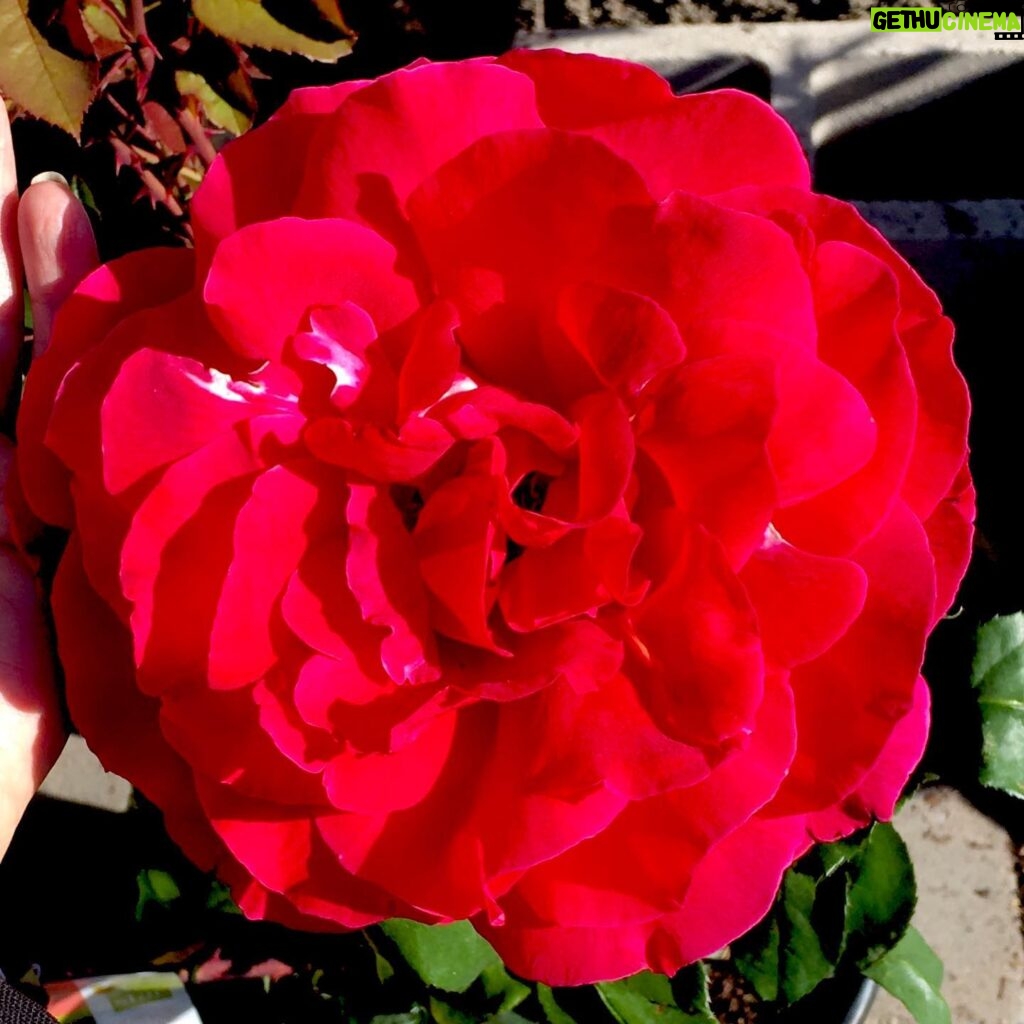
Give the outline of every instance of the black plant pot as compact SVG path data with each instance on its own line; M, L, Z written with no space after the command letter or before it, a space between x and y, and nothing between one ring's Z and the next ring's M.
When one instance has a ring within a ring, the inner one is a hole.
M846 1016L843 1020L843 1024L864 1024L874 1000L878 987L872 980L864 979Z

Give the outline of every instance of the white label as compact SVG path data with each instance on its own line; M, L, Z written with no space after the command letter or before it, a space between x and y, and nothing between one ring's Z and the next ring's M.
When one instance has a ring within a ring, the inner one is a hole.
M97 1024L203 1024L178 974L167 972L145 972L133 974L77 980L75 983Z

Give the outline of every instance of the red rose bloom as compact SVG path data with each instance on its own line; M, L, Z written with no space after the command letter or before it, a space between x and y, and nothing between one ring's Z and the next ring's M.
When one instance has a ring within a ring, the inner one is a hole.
M677 98L653 71L624 63L552 52L517 52L496 60L418 65L377 80L297 92L273 120L225 149L193 203L195 251L146 250L90 276L62 311L51 349L30 372L19 426L21 484L37 516L72 531L52 595L72 715L93 749L162 808L171 834L200 865L219 871L245 912L303 928L357 928L393 915L438 922L470 918L520 974L565 985L678 967L730 942L765 914L785 868L811 844L888 816L924 745L929 697L919 674L927 632L949 606L968 559L973 498L965 461L968 395L951 358L952 328L931 291L850 206L809 192L807 166L791 130L760 101L735 92Z

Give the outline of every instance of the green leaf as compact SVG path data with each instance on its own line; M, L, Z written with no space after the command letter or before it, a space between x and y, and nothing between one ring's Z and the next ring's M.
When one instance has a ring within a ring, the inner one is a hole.
M782 889L782 908L784 912L780 922L780 952L779 997L787 1003L794 1002L811 992L820 983L833 975L835 965L826 954L813 919L817 885L815 879L792 869L784 877Z
M499 962L485 968L481 975L485 994L491 999L500 998L500 1004L495 1012L500 1014L512 1010L528 998L531 993L531 988L511 976Z
M234 136L242 135L251 126L251 119L244 113L238 110L213 89L201 75L191 71L181 70L175 72L175 84L181 95L194 97L200 104L211 123Z
M378 981L382 984L391 979L395 973L394 968L390 962L380 951L368 930L364 930L363 935L373 952L375 959L375 965Z
M28 0L0 0L0 38L3 42L3 54L0 60L0 92L32 114L58 126L78 138L84 114L93 98L94 80L89 68L83 63L61 53L50 46L28 18Z
M699 1012L695 1014L686 1012L677 1005L670 980L666 977L648 972L644 972L617 982L601 983L595 986L601 998L612 1015L621 1024L707 1024L708 1018Z
M95 36L115 45L125 45L126 41L116 20L100 3L87 1L81 8L81 15L90 32ZM112 0L112 6L116 9L123 19L126 15L123 0Z
M412 1010L404 1013L378 1015L372 1018L369 1024L425 1024L427 1019L424 1009L416 1005Z
M135 913L136 921L141 921L148 907L154 903L160 906L165 906L180 898L181 894L179 887L171 875L165 871L154 869L143 869L137 876L138 897Z
M575 1020L559 1006L552 991L547 985L537 984L536 989L538 1000L545 1014L548 1024L578 1024Z
M86 181L78 175L74 175L71 180L70 185L73 193L90 213L97 219L101 218L101 212L98 207L94 194Z
M866 830L862 830L848 839L836 841L818 846L815 851L820 862L823 873L827 877L832 875L837 871L851 862L858 856L866 839Z
M228 887L214 878L210 884L210 888L206 898L206 909L227 914L241 915L242 911L234 900Z
M411 967L427 985L446 991L463 993L488 967L502 962L489 944L476 933L469 922L459 922L447 925L426 925L403 919L394 919L382 923L380 927L396 945Z
M677 1005L697 1024L718 1024L717 1018L710 1009L709 976L707 964L702 961L698 962L678 972L671 980L671 986Z
M871 962L893 947L904 934L909 925L916 901L916 886L913 869L906 846L892 825L878 822L870 830L853 863L855 872L846 894L844 944L850 956L862 964Z
M780 927L778 917L772 912L754 929L733 945L733 958L737 969L752 985L762 1000L775 1001L779 996L780 956Z
M981 781L984 785L1001 790L1019 798L1024 797L1024 613L995 617L979 629L972 673L972 684L979 692L978 700L982 717L982 733L983 739Z
M192 0L193 12L198 20L215 33L242 45L301 54L314 60L330 62L348 54L352 46L351 38L347 35L330 42L312 39L280 23L256 0Z
M477 1024L476 1018L462 1012L435 997L431 997L429 1002L431 1019L436 1024Z
M951 1024L950 1009L939 991L943 975L942 963L915 928L910 928L895 947L864 970L864 974L900 1000L919 1024Z

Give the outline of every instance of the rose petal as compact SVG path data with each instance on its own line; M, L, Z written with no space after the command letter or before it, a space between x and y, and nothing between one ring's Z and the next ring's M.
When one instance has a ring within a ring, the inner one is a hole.
M968 466L965 461L950 493L924 522L936 570L936 597L933 620L937 621L950 609L971 557L975 512L975 493Z
M779 513L776 519L780 530L799 545L828 554L845 554L880 525L897 499L914 444L917 400L908 362L895 331L898 306L892 274L879 260L845 243L829 242L819 246L812 266L820 334L820 357L845 376L865 397L877 427L877 442L872 458L856 474L829 491Z
M306 221L291 216L243 227L223 241L216 250L203 290L211 320L224 337L239 353L257 360L279 360L286 340L300 330L304 315L313 307L353 303L368 312L379 333L397 324L415 310L415 294L410 282L395 271L396 252L392 246L377 234L353 222L337 220Z
M587 282L566 289L559 295L556 316L558 325L574 348L584 356L600 382L612 388L622 397L636 397L642 389L659 371L680 364L685 351L677 326L662 308L645 296Z
M456 724L456 712L434 718L412 741L391 753L361 753L347 749L334 756L324 770L323 785L332 804L340 810L373 816L393 813L416 805L426 798L434 787L450 755Z
M323 88L295 89L284 104L258 132L248 132L223 149L208 170L191 204L191 215L200 267L208 267L218 242L247 224L276 218L291 212L307 163L310 144L318 125L350 96L367 85L366 81L350 81ZM260 167L260 175L249 174L248 167Z
M618 246L610 220L614 210L633 204L648 207L651 201L641 180L629 165L592 140L539 128L533 131L510 131L487 137L467 147L418 186L407 202L410 219L440 292L456 304L466 326L472 314L481 313L501 299L535 305L573 282L593 279L595 266L606 267Z
M738 575L756 611L765 655L779 665L791 667L817 658L843 637L863 610L867 592L867 579L862 569L853 561L819 556L801 550L771 535L763 547L753 555Z
M705 531L697 526L683 536L676 561L667 579L631 613L636 635L636 684L642 700L660 727L674 737L697 744L718 745L748 729L762 699L764 667L756 617L743 588L729 568L721 545Z
M321 495L341 490L341 482L317 471L316 464L297 463L272 467L253 482L250 497L238 512L233 531L232 558L219 595L209 641L209 683L214 689L236 687L259 679L277 660L271 629L275 608L309 544L309 521ZM339 514L342 502L330 502ZM326 517L322 506L319 517Z
M608 828L551 861L530 870L503 902L510 924L517 928L531 922L573 927L607 928L650 921L653 917L680 909L694 868L708 850L774 796L789 767L797 746L792 693L781 677L768 686L749 745L714 768L706 778L689 787L631 804Z
M505 620L512 629L518 632L527 632L570 620L582 615L594 615L599 607L609 600L610 596L587 552L585 531L575 530L549 547L528 549L505 567L500 580L499 601Z
M874 765L855 790L837 806L809 816L809 829L818 840L827 841L844 836L877 820L887 821L892 818L899 798L925 750L929 724L930 692L924 678L918 677L910 709L895 725Z
M303 186L292 210L306 216L359 218L389 236L391 221L400 218L406 198L423 180L478 139L502 131L540 127L530 80L486 60L444 64L426 64L393 72L361 90L345 102L313 142ZM457 112L456 116L424 118L424 110Z
M844 637L819 659L794 669L792 679L797 702L799 746L793 769L772 810L780 815L820 809L835 803L856 787L876 762L895 722L906 715L912 704L934 602L934 569L923 528L906 506L898 505L879 531L851 556L865 571L869 584L863 612ZM873 680L869 697L865 699L865 680ZM886 671L877 671L881 659Z
M749 184L791 186L798 189L810 189L810 175L806 157L792 128L763 101L748 93L733 89L722 89L703 94L681 96L654 112L623 118L596 127L587 132L640 170L652 195L659 200L677 191L707 196Z
M154 693L187 677L207 679L210 635L224 576L230 566L235 518L250 496L253 479L263 467L250 442L233 431L169 467L140 505L125 539L121 559L121 583L126 598L134 604L131 617L137 663L141 669L140 684L145 692Z
M953 324L948 318L939 318L901 331L901 339L904 344L918 394L918 417L913 454L901 494L904 500L922 519L929 516L951 487L967 453L966 439L970 408L966 383L954 363L952 354Z
M766 447L776 407L774 373L770 363L725 356L685 365L671 379L648 409L641 412L637 427L637 443L667 485L673 523L677 518L701 524L723 544L731 565L739 567L760 544L777 503L776 485ZM653 559L663 565L670 552L657 552L652 531L647 542L647 555L641 548L641 569L654 578L659 575L649 561ZM641 506L634 514L638 522L647 527L654 512ZM655 489L649 481L640 498L649 500ZM674 545L677 534L673 524L670 542Z
M122 491L158 468L186 456L232 428L236 423L260 413L288 412L288 404L262 392L260 387L244 379L235 380L228 374L193 359L144 347L124 359L101 404L101 418L104 482L113 493ZM152 313L151 325L168 315L162 311ZM144 331L150 324L136 323L135 330Z
M529 77L535 86L537 107L545 124L553 128L580 131L605 123L626 119L672 105L676 100L666 79L649 68L639 64L587 54L571 54L555 49L536 50L514 49L498 57L498 63Z
M199 686L167 692L161 700L160 729L167 741L177 751L193 772L242 795L284 806L296 805L308 808L328 804L319 774L304 770L282 754L269 734L262 728L259 709L251 687L229 691L212 691Z
M681 966L714 953L736 937L748 931L764 917L773 903L784 872L812 844L803 819L798 817L767 820L753 818L713 847L696 868L682 908L678 913L661 919L651 932L647 946L647 962L652 970L662 973L673 973Z
M130 254L93 272L65 302L55 320L52 338L46 352L34 361L33 373L27 378L17 422L19 483L30 506L45 521L69 528L72 521L67 471L43 445L58 387L75 362L99 343L122 319L143 308L172 300L191 284L195 258L186 250L159 249ZM102 392L92 392L96 411L91 419L98 434L98 397ZM76 429L84 433L85 424L79 419Z
M453 639L492 650L497 649L487 621L494 599L491 586L490 560L497 532L493 522L496 501L496 481L492 477L465 476L450 480L431 494L419 514L413 536L421 578L431 597L431 620L435 629Z
M674 193L651 210L638 210L617 224L617 240L628 265L621 268L627 282L623 286L650 295L676 320L685 341L692 326L724 319L741 320L757 325L813 349L816 331L812 293L797 249L788 233L763 218L731 210L687 193Z
M370 485L351 483L346 517L349 525L349 545L346 560L346 579L367 624L385 627L388 634L381 644L381 660L389 676L397 682L426 683L439 677L438 655L430 625L427 598L417 568L416 550L396 508L386 493Z
M777 406L766 446L777 485L779 506L788 506L834 487L863 467L875 453L878 437L872 412L857 388L841 373L825 364L810 350L788 338L744 322L723 321L699 325L688 334L691 358L700 358L726 355L771 361L775 369Z

